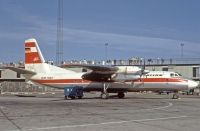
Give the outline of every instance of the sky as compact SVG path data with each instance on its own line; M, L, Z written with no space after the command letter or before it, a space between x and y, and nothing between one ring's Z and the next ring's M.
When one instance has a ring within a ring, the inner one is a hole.
M183 58L200 58L200 6L200 0L64 0L63 7L63 33L64 45L63 49L64 53L63 60L80 60L84 59L93 60L104 60L106 57L106 48L105 43L108 43L107 50L108 51L107 55L108 59L128 59L133 57L156 58L181 58L181 43L184 43L183 50ZM58 0L0 0L0 55L0 62L12 62L24 60L24 41L29 38L35 38L37 41L46 60L56 60L56 41Z

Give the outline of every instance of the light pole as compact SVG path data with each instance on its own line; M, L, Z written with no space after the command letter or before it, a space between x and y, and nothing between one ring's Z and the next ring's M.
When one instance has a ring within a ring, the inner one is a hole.
M107 56L108 54L107 49L108 51L107 47L108 49L108 43L105 43L105 60L107 64L107 58L108 60Z
M181 58L183 58L183 49L184 43L179 44L181 45Z

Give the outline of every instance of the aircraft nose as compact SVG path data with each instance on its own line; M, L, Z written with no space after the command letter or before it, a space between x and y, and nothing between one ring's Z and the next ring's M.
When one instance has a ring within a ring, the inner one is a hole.
M188 80L188 87L189 89L193 89L197 87L198 85L198 83L192 80Z

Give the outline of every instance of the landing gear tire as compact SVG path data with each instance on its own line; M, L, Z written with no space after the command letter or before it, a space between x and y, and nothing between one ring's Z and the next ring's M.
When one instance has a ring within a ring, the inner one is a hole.
M75 99L75 96L70 96L71 99Z
M67 100L68 98L68 96L65 96L64 99Z
M82 96L78 96L78 99L82 99Z
M102 93L100 97L103 99L108 99L109 98L109 94L107 93Z
M125 96L124 92L119 92L118 94L118 98L124 98Z

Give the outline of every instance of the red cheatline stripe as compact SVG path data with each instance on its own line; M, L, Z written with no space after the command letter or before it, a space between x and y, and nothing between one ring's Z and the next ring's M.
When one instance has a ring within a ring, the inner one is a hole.
M91 81L84 80L80 79L55 79L51 80L31 80L38 83L46 84L44 83L90 83Z
M48 83L90 83L91 81L84 80L80 79L54 79L52 80L32 80L32 81L43 84ZM143 77L142 82L187 82L186 80L174 78L144 78ZM134 82L140 82L140 80L136 81Z
M141 82L139 81L146 82L187 82L187 81L180 78L142 78L140 81L140 79L135 82Z

